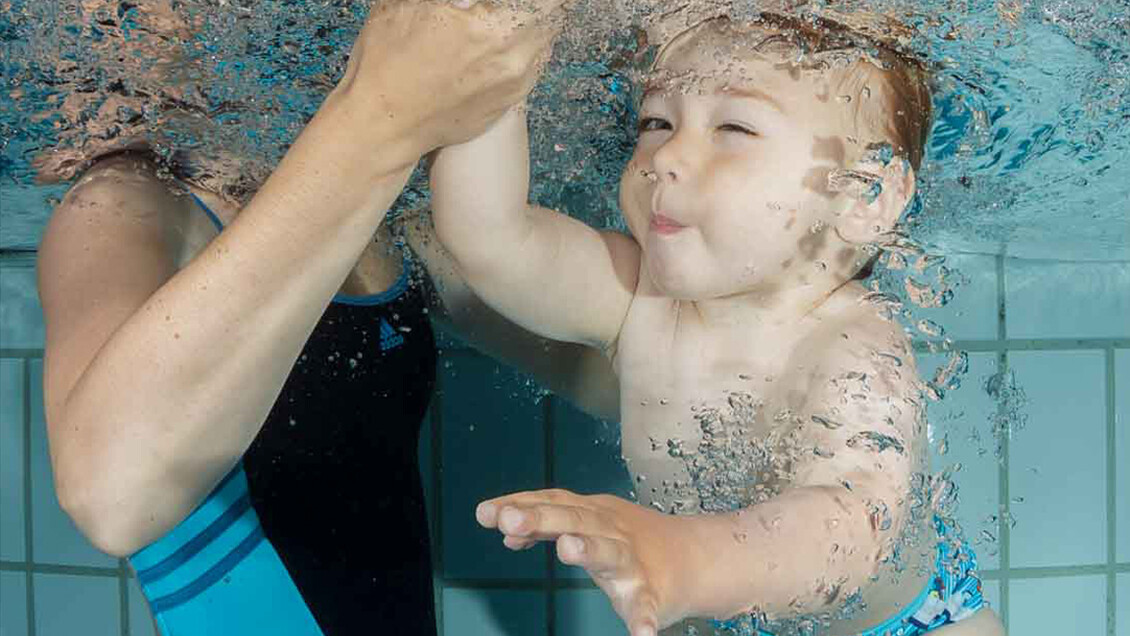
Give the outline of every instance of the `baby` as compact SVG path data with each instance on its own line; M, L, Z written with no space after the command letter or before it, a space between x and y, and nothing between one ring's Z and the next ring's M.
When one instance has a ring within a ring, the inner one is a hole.
M767 14L750 24L710 18L672 38L658 55L640 104L638 146L620 181L620 201L631 235L594 229L563 214L528 204L528 136L522 112L511 112L479 139L440 151L431 169L437 233L478 295L512 320L546 337L599 347L611 357L621 382L622 453L638 489L639 504L606 495L583 496L561 490L520 493L482 503L476 513L482 525L499 529L514 550L552 539L562 562L582 566L608 596L633 636L650 636L687 618L745 618L725 624L739 633L767 634L769 619L806 619L834 634L999 634L999 620L983 605L970 551L960 543L939 542L916 482L928 468L920 390L907 335L870 298L858 280L875 258L874 244L893 228L911 199L931 117L930 95L921 65L830 19L813 23ZM900 576L879 576L882 564L893 564Z

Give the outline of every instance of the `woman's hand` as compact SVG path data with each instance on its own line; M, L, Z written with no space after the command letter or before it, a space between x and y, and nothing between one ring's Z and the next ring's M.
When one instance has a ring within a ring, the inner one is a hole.
M503 543L512 550L525 549L540 541L555 541L558 558L564 563L582 567L609 598L615 610L624 621L631 636L652 636L686 616L680 606L677 586L694 583L677 574L688 560L687 552L693 518L666 515L610 495L583 496L564 490L542 490L514 494L482 502L475 512L481 526L498 529L504 536Z
M568 0L528 0L528 9L521 10L477 4L464 9L445 2L412 0L385 0L376 6L354 46L346 73L331 96L345 106L339 112L349 120L345 124L355 131L378 130L387 135L390 125L400 139L407 139L417 157L442 146L466 142L484 132L506 110L523 99L535 83L543 61L548 57L549 46L559 30L560 7Z

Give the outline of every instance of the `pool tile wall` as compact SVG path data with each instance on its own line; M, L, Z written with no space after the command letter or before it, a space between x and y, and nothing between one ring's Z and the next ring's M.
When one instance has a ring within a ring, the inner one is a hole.
M957 516L979 551L988 597L1016 633L1038 636L1066 633L1113 636L1130 633L1130 461L1130 335L1130 265L1118 263L1044 263L970 254L949 259L966 277L953 303L918 314L944 325L957 348L970 353L970 368L962 387L931 408L934 469L961 466L954 474L962 499ZM622 627L604 597L579 571L558 565L544 547L515 555L501 548L496 536L475 526L472 512L477 499L510 490L554 485L584 492L628 493L632 488L620 462L615 428L588 418L554 396L542 397L518 375L447 339L440 366L440 387L421 441L420 458L435 534L437 608L443 636L566 636L622 634ZM5 636L81 634L151 635L155 629L127 567L121 561L100 555L74 528L54 499L41 405L43 326L36 294L33 255L0 257L0 503L0 630ZM1000 370L1012 374L1027 398L1027 425L1000 438L992 436L992 414L1003 407L984 389ZM918 342L924 374L943 362ZM941 455L938 442L948 435L948 451Z

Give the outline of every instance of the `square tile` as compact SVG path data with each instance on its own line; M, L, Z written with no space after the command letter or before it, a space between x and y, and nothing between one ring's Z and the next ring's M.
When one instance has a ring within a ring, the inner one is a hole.
M608 598L602 591L595 589L587 590L563 590L556 592L555 619L556 636L619 636L627 632L623 622L615 612Z
M19 263L12 264L5 262L0 268L0 297L3 301L0 305L0 348L29 349L42 349L44 341L44 327L41 309L38 298L34 260L30 259L20 259Z
M444 636L542 636L547 633L546 592L533 591L483 590L446 588L443 595L443 612Z
M991 255L971 254L947 255L945 265L959 274L955 279L959 281L952 299L942 308L922 308L910 303L906 304L916 324L920 320L929 320L943 327L947 336L955 340L987 340L996 339L998 334L998 294L996 257ZM926 334L914 333L915 339L924 339Z
M1130 573L1123 573L1116 575L1116 608L1115 627L1114 634L1119 635L1130 633Z
M958 388L947 391L942 401L928 402L927 408L931 445L931 475L947 470L952 471L952 479L958 488L958 502L955 516L977 554L980 567L987 570L999 567L999 490L1000 462L996 455L996 443L990 418L996 413L996 402L983 387L998 369L996 354L986 353L969 354L967 371ZM930 379L937 368L945 365L948 358L942 355L918 355L919 374Z
M440 387L442 438L442 543L444 574L446 578L540 578L545 576L547 559L541 548L514 553L504 547L499 532L481 528L475 520L475 508L480 501L514 492L545 488L546 482L543 406L521 376L507 367L476 353L446 354L440 364Z
M985 600L998 616L1001 616L1001 605L1000 603L1002 582L998 580L982 581L982 593Z
M25 636L29 633L27 621L27 597L26 574L22 572L5 572L0 572L0 605L3 609L0 613L0 636Z
M1106 559L1106 470L1105 360L1100 351L1066 352L1014 352L1009 357L1019 385L1027 395L1028 403L1021 410L1028 415L1026 426L1014 432L1010 445L1009 470L1010 498L1022 497L1024 502L1011 506L1016 525L1011 531L1011 564L1015 567L1056 566L1105 563Z
M1115 352L1115 424L1116 476L1115 494L1116 504L1116 534L1117 538L1116 557L1119 562L1130 562L1130 350L1123 349ZM1126 632L1130 633L1129 625Z
M1005 279L1008 337L1013 338L1106 338L1130 336L1130 263L1112 263L1094 262L1082 263L1026 261L1009 259L1005 264Z
M24 414L24 361L17 359L0 359L0 508L3 512L0 516L0 560L24 561L26 557L24 525L25 520L24 481L24 443L25 437Z
M555 486L584 494L612 494L629 499L633 493L632 483L621 455L619 424L592 418L561 398L553 396L551 413L554 420L554 476Z
M0 210L4 211L3 223L0 223L0 249L7 248L35 249L39 244L53 206L51 199L61 199L71 184L64 184L52 186L32 185L17 185L6 179L0 186ZM8 152L10 157L15 149L11 147Z
M127 593L128 597L129 625L131 636L158 636L155 623L146 600L134 576L130 576Z
M121 602L118 579L114 577L99 577L53 574L34 574L36 636L120 636Z
M1033 636L1055 636L1064 635L1095 636L1106 634L1106 581L1104 576L1071 577L1018 580L1009 580L1010 597L1008 630L1010 634Z
M31 502L34 560L38 563L110 567L118 567L116 559L99 551L81 534L67 514L61 509L54 489L52 469L49 453L46 426L43 410L42 381L42 360L34 360L30 363L31 393L31 463L30 467L31 483Z

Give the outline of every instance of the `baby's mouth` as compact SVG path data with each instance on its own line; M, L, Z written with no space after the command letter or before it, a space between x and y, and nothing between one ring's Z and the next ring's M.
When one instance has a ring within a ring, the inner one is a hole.
M678 233L687 227L660 213L656 213L651 216L650 229L660 235L672 235Z

